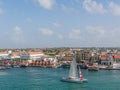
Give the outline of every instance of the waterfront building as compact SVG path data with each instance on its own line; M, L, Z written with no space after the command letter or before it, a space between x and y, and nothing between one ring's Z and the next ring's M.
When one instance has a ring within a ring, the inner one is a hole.
M44 58L43 61L48 62L54 62L54 59L56 58L48 56Z
M108 65L112 65L114 62L115 61L115 57L116 53L112 52L102 52L100 57L101 61L101 64Z
M45 55L44 53L40 52L29 52L29 56L30 60L35 60L33 61L37 60L41 60Z
M9 53L5 51L6 52L0 52L0 60L7 59L9 59Z
M113 68L118 69L120 69L120 54L118 53L115 55L114 56Z
M116 63L120 63L120 55L116 55L114 56L115 60Z

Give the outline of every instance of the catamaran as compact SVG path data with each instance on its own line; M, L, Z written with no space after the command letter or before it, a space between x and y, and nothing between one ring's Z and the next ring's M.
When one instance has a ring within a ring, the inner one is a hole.
M80 66L78 71L77 67L76 58L76 54L74 52L74 57L72 62L70 66L70 69L68 77L64 78L64 77L60 80L64 82L78 83L82 83L87 82L87 79L84 78L80 69Z

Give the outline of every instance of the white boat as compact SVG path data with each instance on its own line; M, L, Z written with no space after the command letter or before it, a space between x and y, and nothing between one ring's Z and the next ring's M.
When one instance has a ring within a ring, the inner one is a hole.
M77 69L76 58L76 54L74 54L74 57L72 62L70 66L70 69L68 77L64 78L61 79L61 81L65 82L78 83L82 83L87 82L87 79L83 78L82 72L81 71L79 66L79 70Z
M113 69L120 69L120 63L113 63Z

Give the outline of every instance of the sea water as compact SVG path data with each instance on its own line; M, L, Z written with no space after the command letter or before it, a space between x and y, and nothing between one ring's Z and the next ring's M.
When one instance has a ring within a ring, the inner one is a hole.
M87 80L88 78L88 83L79 84L75 83L72 83L62 82L59 80L63 77L67 77L68 73L69 73L69 69L65 69L59 68L56 69L52 68L46 68L32 67L28 67L26 68L14 68L6 70L0 71L0 90L120 90L120 71L116 70L99 70L98 72L94 72L86 70L82 70L83 75Z

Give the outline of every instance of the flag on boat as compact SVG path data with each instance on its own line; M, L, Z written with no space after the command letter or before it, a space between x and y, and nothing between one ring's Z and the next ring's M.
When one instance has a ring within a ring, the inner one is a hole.
M84 79L83 78L82 72L80 70L80 80Z

